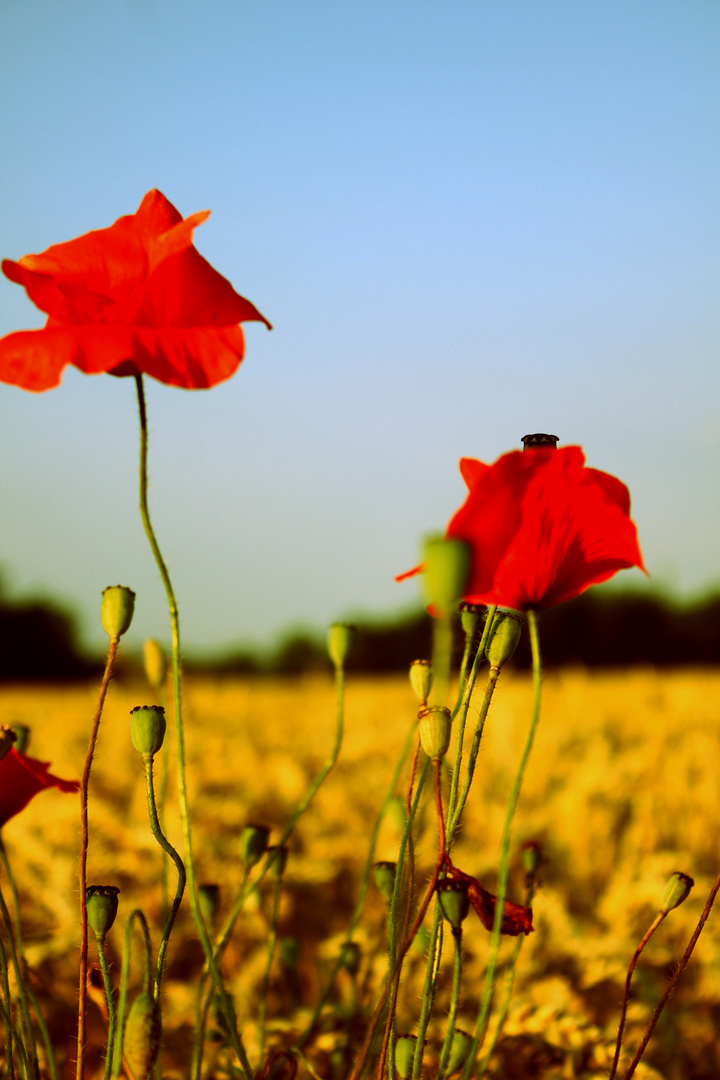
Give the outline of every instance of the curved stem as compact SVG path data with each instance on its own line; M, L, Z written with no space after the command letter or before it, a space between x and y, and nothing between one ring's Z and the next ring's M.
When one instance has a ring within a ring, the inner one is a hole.
M145 916L140 909L134 909L130 914L126 923L124 938L124 947L121 973L119 999L116 1022L117 1032L112 1058L112 1067L111 1074L112 1080L116 1080L119 1076L122 1062L123 1031L125 1019L129 973L130 969L131 935L133 921L137 920L143 936L145 981L149 983L152 958L149 930Z
M86 1010L87 1004L88 944L88 926L86 902L87 878L87 857L89 841L88 806L88 795L90 774L99 727L105 700L120 639L115 636L110 639L109 650L100 690L98 703L92 724L91 731L80 788L81 818L81 845L79 865L79 879L81 930L77 1048L76 1080L84 1080Z
M105 935L96 937L98 951L108 1010L108 1039L104 1080L109 1080L112 1070L116 1025L116 1009L105 948Z
M623 1034L630 994L631 982L634 969L641 954L647 943L668 913L666 910L658 913L638 945L629 964L625 985L615 1051L610 1074L609 1080L613 1080L617 1072L622 1043Z
M634 1057L625 1075L624 1080L631 1080L653 1033L656 1024L682 973L690 959L696 943L706 923L720 887L720 874L713 884L697 926L676 969L670 979L662 997L657 1005Z
M206 961L227 1025L232 1045L239 1059L246 1080L252 1080L252 1070L238 1031L233 1004L225 989L209 936L198 903L196 886L186 774L181 692L180 663L181 656L179 614L172 583L150 520L147 496L147 468L148 440L146 407L142 375L138 372L135 376L140 423L140 512L145 532L166 592L171 628L171 658L173 693L173 705L177 750L178 794L185 853L185 861L191 910L199 938L206 956ZM83 1080L79 1074L76 1080Z
M511 829L526 768L532 748L540 715L542 670L536 612L530 610L528 617L532 656L533 680L533 704L531 722L518 769L508 802L502 838L495 913L488 964L485 976L475 1035L460 1080L467 1080L474 1067L478 1048L484 1038L492 1002L501 941L501 929L509 872L509 857Z
M154 836L164 853L172 859L177 871L177 883L175 897L164 928L158 952L155 981L154 997L157 1001L160 996L164 965L169 939L175 919L181 903L186 883L186 874L184 865L178 853L165 837L161 828L155 801L153 777L153 756L147 755L142 758L145 771L147 801L151 827Z

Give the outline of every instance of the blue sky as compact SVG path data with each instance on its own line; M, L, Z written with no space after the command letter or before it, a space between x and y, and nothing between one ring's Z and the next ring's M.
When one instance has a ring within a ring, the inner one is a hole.
M13 259L110 223L158 186L184 214L210 207L213 217L195 233L197 247L276 327L248 326L246 360L233 380L206 393L148 385L153 515L181 603L185 643L194 650L270 638L286 626L398 609L418 602L417 583L394 584L393 575L414 563L422 534L442 528L464 497L456 462L462 454L492 461L529 431L546 430L584 446L590 464L620 476L630 487L644 555L654 583L687 597L720 582L718 288L720 282L718 5L713 2L367 2L135 0L108 4L3 0L0 4L0 254ZM98 594L118 580L139 592L133 639L166 635L162 593L137 516L137 429L132 383L68 370L59 389L38 396L0 384L0 563L13 596L51 591L79 612L86 640L101 642ZM22 290L0 280L0 334L43 324Z

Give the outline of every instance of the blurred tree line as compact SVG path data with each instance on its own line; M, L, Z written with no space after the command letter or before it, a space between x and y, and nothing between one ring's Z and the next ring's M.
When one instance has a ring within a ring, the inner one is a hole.
M541 643L545 665L555 667L567 664L606 666L641 664L663 666L720 664L720 593L682 606L664 597L647 593L622 593L597 588L568 603L541 614ZM49 601L10 602L0 593L0 681L71 681L97 677L102 669L102 658L85 653L79 646L75 620L71 614ZM431 656L432 619L423 611L399 619L358 622L356 642L348 664L349 671L387 673L404 670L413 659ZM190 672L224 675L293 674L330 669L323 638L309 631L296 633L284 638L273 652L263 655L248 649L234 650L206 659L185 656L184 667ZM528 638L524 634L513 663L522 668L531 665ZM135 674L141 661L126 656L119 674ZM459 654L462 648L462 637L458 626L456 645Z

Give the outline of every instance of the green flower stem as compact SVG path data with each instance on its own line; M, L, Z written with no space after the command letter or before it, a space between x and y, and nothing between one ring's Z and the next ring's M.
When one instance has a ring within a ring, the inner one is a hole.
M79 865L79 883L81 927L77 1047L76 1080L84 1080L88 961L88 924L86 902L87 878L87 858L89 839L88 808L88 795L90 774L99 727L105 700L119 643L119 637L113 636L110 640L108 655L99 694L98 705L92 722L91 731L80 788L81 820L81 845Z
M233 1004L224 987L220 971L214 957L214 951L198 903L186 777L180 670L180 637L179 614L172 583L150 520L147 496L147 472L148 438L146 407L142 375L138 372L135 376L137 392L140 426L140 511L144 529L166 592L171 628L171 659L173 690L173 705L177 748L178 794L184 844L189 900L199 939L205 953L206 961L227 1025L232 1045L241 1064L246 1080L252 1080L252 1070L238 1031ZM78 1071L77 1080L84 1080Z
M469 708L480 664L484 659L485 649L497 608L494 606L488 609L480 642L476 651L469 674L465 675L469 654L469 647L467 646L461 670L458 699L452 714L453 720L459 715L455 757L452 773L448 809L448 819L452 820L457 804L459 781L462 762L464 737ZM479 736L477 741L479 747Z
M628 1005L630 996L631 982L633 973L638 960L647 943L668 914L668 911L660 911L657 915L639 943L630 962L626 979L615 1051L610 1074L608 1080L614 1080L617 1072Z
M509 872L509 857L511 829L528 760L531 752L540 715L542 672L536 611L529 610L528 619L532 656L533 682L533 704L531 721L526 741L508 802L502 838L495 913L488 964L486 970L475 1035L460 1080L468 1080L475 1063L478 1049L484 1038L492 1002L501 941L501 929Z
M485 722L500 673L500 668L494 667L490 669L468 757L464 783L458 799L457 794L457 783L455 783L455 800L453 800L453 793L451 787L451 801L452 807L448 811L448 819L447 833L449 847L452 842L466 804L473 778ZM453 774L453 783L457 779ZM456 773L459 777L459 767Z
M488 1068L492 1054L501 1035L509 1010L514 983L516 967L519 955L527 935L521 933L517 938L511 956L508 971L504 998L498 1011L498 1018L492 1041L482 1062L478 1075L478 1080L482 1080ZM528 874L526 893L524 903L526 907L531 907L534 894L534 874Z
M19 896L15 880L4 843L0 833L0 858L10 886L18 952L24 970L28 970L25 956L21 925ZM57 1069L52 1044L47 1026L36 996L28 979L27 993L33 1008L44 1046L48 1069L52 1080L58 1080Z
M426 974L422 997L421 1011L418 1022L417 1041L413 1061L412 1080L418 1080L421 1074L423 1057L427 1031L434 1002L441 962L444 936L443 923L443 918L437 899L429 944Z
M444 615L433 620L433 668L434 678L433 695L440 704L444 704L447 697L450 677L452 652L453 630L452 615Z
M380 829L395 795L398 783L411 745L415 737L417 728L415 720L410 728L394 771L390 785L377 817L370 841L368 853L360 883L357 900L347 930L346 941L351 940L361 917L368 888ZM338 974L342 966L342 948L341 948L324 990L319 999L309 1025L297 1045L297 1049L303 1049L309 1042L319 1021L323 1009L332 991Z
M22 1024L25 1035L25 1044L23 1048L27 1053L30 1071L29 1075L33 1078L39 1078L39 1065L34 1040L34 1033L29 1008L25 977L16 946L15 935L9 913L2 891L0 889L0 911L6 930L9 950L16 981L20 1005Z
M116 1021L117 1029L117 1036L113 1050L111 1076L113 1080L117 1080L120 1074L123 1056L122 1051L130 965L131 945L131 933L134 920L138 922L142 934L144 955L144 980L147 985L150 981L150 973L152 962L152 956L149 929L143 912L139 909L134 909L130 914L126 923L124 938L124 948L121 972L119 998Z
M96 936L97 946L108 1010L108 1039L104 1080L109 1080L111 1074L116 1028L116 1008L105 947L105 935Z
M437 876L437 870L434 875L414 923L399 952L394 965L391 969L367 1030L361 1050L348 1080L358 1080L364 1068L379 1023L384 1011L392 986L401 969L403 959L425 915ZM426 758L418 782L410 813L407 818L399 850L394 887L388 918L389 922L396 923L404 861L410 835L430 766L430 759Z
M441 1053L436 1080L440 1080L445 1074L454 1039L462 975L462 929L459 927L452 930L454 944L453 977L450 1006L447 1024L447 1030Z
M166 827L165 812L170 760L170 740L168 731L165 736L161 752L161 759L157 801L158 817L161 833L166 834ZM169 901L169 858L167 853L163 851L161 884L163 901L163 918L167 920L170 908ZM164 686L157 691L158 703L168 714L167 694Z
M279 906L282 887L281 875L277 874L274 884L270 937L268 943L268 951L260 998L259 1013L259 1069L262 1070L264 1060L267 996L271 970L277 943Z
M184 864L178 853L165 837L160 825L155 799L153 777L153 756L144 754L143 763L145 772L147 800L151 829L156 840L165 854L171 858L177 870L177 883L175 896L164 928L158 952L155 981L154 996L157 1001L160 996L164 965L170 934L183 897L186 881L186 874Z
M9 985L7 958L2 940L0 937L0 979L2 986L4 1003L3 1008L3 1016L5 1021L6 1037L6 1045L5 1049L6 1065L9 1080L15 1079L13 1043L14 1039L14 1032L11 1015L11 997Z

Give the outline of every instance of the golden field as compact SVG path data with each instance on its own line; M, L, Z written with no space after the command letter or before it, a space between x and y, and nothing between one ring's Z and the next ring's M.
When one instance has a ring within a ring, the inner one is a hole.
M657 912L668 876L679 869L697 882L690 898L663 923L638 963L624 1044L631 1053L697 920L720 863L720 672L637 670L599 674L570 670L545 675L541 723L516 817L513 851L528 838L541 841L544 861L534 907L535 929L521 951L512 1006L487 1075L501 1079L607 1077L612 1057L622 988L631 952ZM339 762L294 832L280 913L280 937L300 942L297 966L275 959L268 1003L270 1045L290 1045L307 1024L347 928L371 832L416 709L406 678L348 680L345 738ZM188 764L199 880L219 883L227 910L242 878L237 836L248 821L270 825L275 839L329 753L335 726L334 688L329 676L294 680L187 680L185 701ZM66 1076L74 1075L72 1045L78 952L77 907L78 799L53 790L40 795L2 831L21 891L27 953ZM108 695L91 781L89 882L121 887L119 920L108 938L117 974L124 919L137 904L148 914L157 944L161 922L161 855L147 825L142 764L129 739L129 710L154 699L142 685L115 684ZM493 890L505 803L531 713L530 677L503 672L490 712L473 788L453 855L455 864ZM720 1075L720 930L713 914L636 1076L672 1080L709 1080ZM52 762L52 771L68 779L81 773L97 689L92 687L8 687L0 695L0 723L31 726L30 754ZM362 1024L352 1010L355 991L360 1014L372 1009L383 975L384 904L371 884L357 934L365 957L356 988L342 971L317 1038L307 1047L297 1075L333 1077L332 1049ZM185 901L171 942L164 1000L163 1077L186 1076L201 955ZM264 969L270 896L264 886L241 918L224 965L251 1059L255 1061L257 997ZM466 973L458 1025L473 1031L489 936L472 912L465 928ZM421 939L408 956L399 1001L398 1031L414 1030L425 966ZM416 848L418 882L428 879L436 853L435 821L429 803L421 817ZM450 995L450 941L426 1059L432 1077ZM402 819L399 802L386 817L375 859L395 858ZM167 815L169 838L182 849L171 781ZM101 1012L90 1004L90 1039L100 1049L103 1037ZM523 874L518 866L511 879L510 899L523 901ZM222 1060L209 1054L210 1075L222 1075Z

